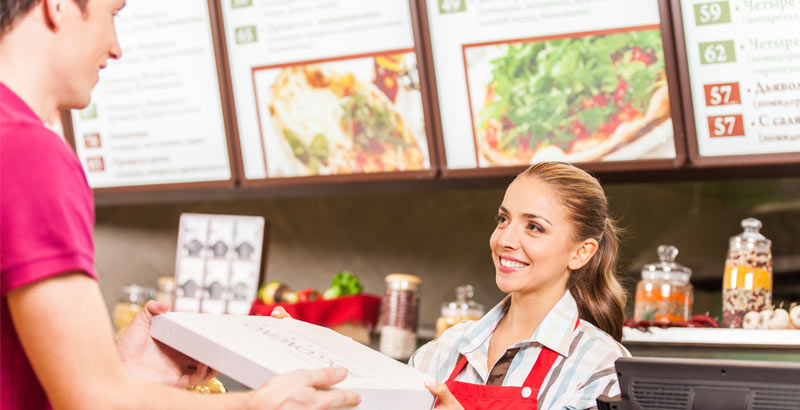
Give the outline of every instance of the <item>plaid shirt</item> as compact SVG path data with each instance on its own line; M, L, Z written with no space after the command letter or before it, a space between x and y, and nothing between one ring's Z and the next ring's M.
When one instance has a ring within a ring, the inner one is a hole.
M531 370L544 345L560 354L544 381L538 396L539 409L584 409L596 407L596 398L601 395L615 396L621 394L613 364L618 357L630 357L629 352L609 335L583 319L575 329L578 316L577 304L568 290L546 316L529 339L510 346L496 364L492 375L487 367L489 343L494 330L507 311L512 299L508 296L478 321L463 322L449 329L439 338L426 344L416 351L409 361L410 365L441 382L447 380L461 354L467 358L468 363L463 371L456 377L457 381L478 384L485 384L496 376L497 369L504 360L506 369L501 372L502 382L498 380L487 384L496 384L504 386L521 386Z

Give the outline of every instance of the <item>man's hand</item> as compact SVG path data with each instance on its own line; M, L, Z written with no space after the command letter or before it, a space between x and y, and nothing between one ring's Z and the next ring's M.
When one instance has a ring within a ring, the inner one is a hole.
M272 378L262 387L255 391L251 408L268 408L272 410L298 410L313 409L323 410L344 407L352 407L358 405L362 399L355 393L328 389L345 378L348 372L342 367L312 370L302 370L286 373Z
M454 410L464 410L463 406L461 405L449 390L445 383L427 382L426 384L426 388L438 397L438 403L435 409Z
M217 373L206 366L155 340L150 336L149 331L152 319L156 315L168 312L169 304L153 301L149 301L135 318L116 343L118 353L126 369L138 378L163 384L179 387L190 387L214 377Z

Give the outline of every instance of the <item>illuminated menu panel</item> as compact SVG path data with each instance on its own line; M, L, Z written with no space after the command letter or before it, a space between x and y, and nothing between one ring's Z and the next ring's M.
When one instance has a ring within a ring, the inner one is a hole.
M686 52L693 105L698 150L701 157L789 153L800 152L800 29L800 0L742 0L702 1L681 1Z
M430 170L429 147L425 124L410 6L407 1L337 0L275 1L267 0L222 0L221 4L245 180L275 178Z
M458 169L523 165L546 160L560 160L572 162L598 162L667 159L677 158L674 135L667 78L668 56L664 56L658 1L593 0L583 1L505 0L428 0L426 4L447 168Z
M206 1L188 0L130 1L116 19L118 39L123 53L122 59L108 61L108 67L99 73L99 81L93 92L90 105L85 109L72 112L73 133L77 153L85 169L90 186L100 188L231 180L231 173L208 5Z

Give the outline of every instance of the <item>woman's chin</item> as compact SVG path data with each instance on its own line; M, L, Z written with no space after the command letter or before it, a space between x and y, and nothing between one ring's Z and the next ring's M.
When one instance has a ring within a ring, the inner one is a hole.
M512 278L508 277L508 274L497 272L496 277L496 284L499 290L504 293L511 293L519 289L520 285Z

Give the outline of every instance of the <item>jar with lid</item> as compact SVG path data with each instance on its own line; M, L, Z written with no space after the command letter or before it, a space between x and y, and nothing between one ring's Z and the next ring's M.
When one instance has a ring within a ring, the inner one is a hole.
M420 278L413 275L399 274L389 274L385 279L386 289L381 304L381 331L379 349L382 353L396 359L408 359L416 348L418 316L419 292Z
M722 327L741 328L744 316L748 311L760 311L771 306L772 280L772 266L771 241L759 233L763 223L754 218L745 218L740 224L745 231L730 238L728 254L726 260L723 280Z
M117 330L116 336L119 337L125 330L142 308L146 302L154 297L154 291L152 288L135 284L130 284L122 288L121 296L115 304L113 311L113 321L114 325Z
M635 306L634 321L647 320L665 323L688 321L692 316L693 288L690 282L692 270L675 262L679 250L673 245L660 245L657 249L659 261L645 265L641 271L642 278L637 285L635 297Z
M438 338L447 329L463 321L476 320L480 319L485 313L483 305L477 303L473 300L474 294L474 289L472 285L464 285L456 287L456 300L447 303L443 303L441 307L441 316L437 319L436 326L436 337Z
M155 299L160 302L169 303L172 311L174 302L175 288L175 281L174 277L170 276L165 276L158 278L157 282L158 288Z

